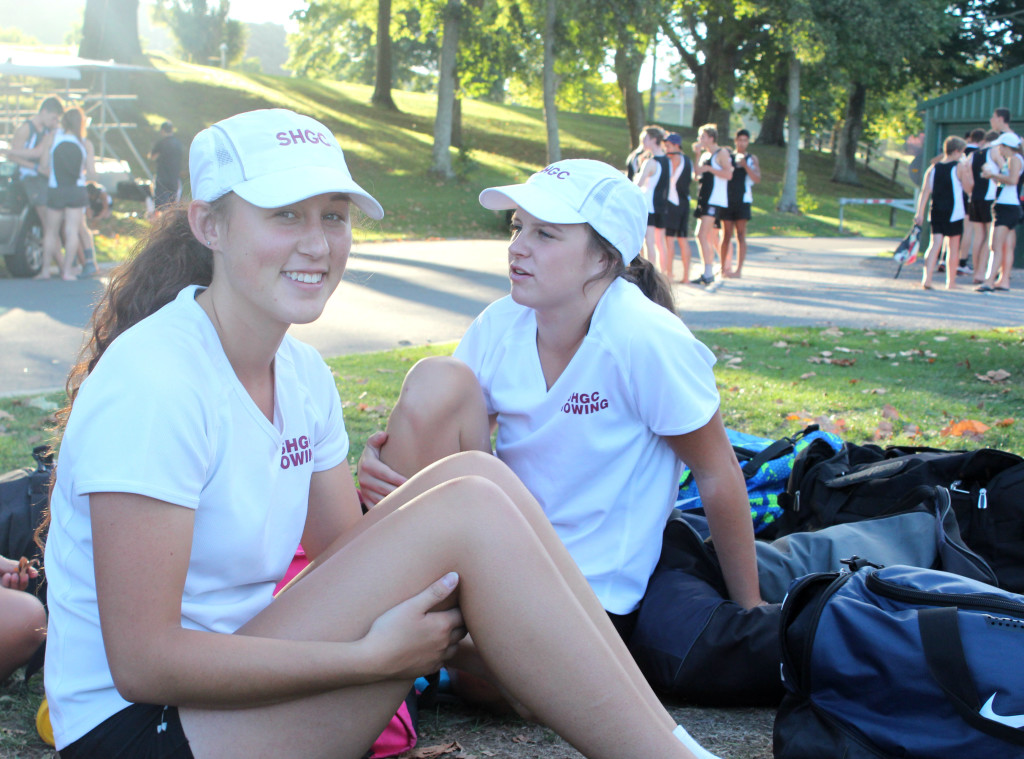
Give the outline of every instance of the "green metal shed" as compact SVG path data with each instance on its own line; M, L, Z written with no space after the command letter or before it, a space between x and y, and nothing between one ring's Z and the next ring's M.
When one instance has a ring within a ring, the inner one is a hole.
M984 79L941 96L921 102L918 108L924 113L925 131L923 146L923 163L926 167L933 157L942 153L942 143L948 135L962 136L974 128L989 129L989 119L996 107L1007 107L1011 114L1011 126L1020 133L1024 122L1024 66L1019 66ZM1024 266L1024 234L1018 234L1014 265L1018 267Z

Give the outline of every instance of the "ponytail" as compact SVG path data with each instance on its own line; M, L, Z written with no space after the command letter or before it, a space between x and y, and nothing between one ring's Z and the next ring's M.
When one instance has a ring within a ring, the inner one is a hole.
M70 373L66 384L67 404L57 415L58 433L63 430L80 385L94 368L107 348L121 333L173 300L183 288L191 284L208 286L212 280L213 270L212 252L195 238L189 223L186 206L178 205L164 211L154 223L147 235L137 244L129 259L114 271L109 284L94 311L89 324L90 336ZM223 213L227 201L226 196L211 203L213 213Z
M621 253L609 242L588 224L591 248L603 258L605 266L601 273L584 285L606 278L621 277L638 286L647 298L675 314L676 310L670 286L665 277L657 271L652 263L638 254L627 268L624 264Z

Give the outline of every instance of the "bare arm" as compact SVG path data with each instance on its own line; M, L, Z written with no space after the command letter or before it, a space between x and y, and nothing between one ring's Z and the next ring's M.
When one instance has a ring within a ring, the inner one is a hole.
M682 435L670 436L665 438L680 459L690 467L701 494L716 549L731 599L745 608L751 608L763 602L760 595L754 544L754 533L746 487L734 453L721 420L720 413L716 412L714 416L704 427Z
M230 635L184 629L180 623L181 599L190 557L194 511L136 494L97 493L90 496L98 604L106 651L115 685L123 697L134 702L175 704L181 706L247 706L276 702L384 679L414 677L434 665L417 654L411 667L408 655L421 647L416 640L426 634L418 620L447 593L435 582L426 591L382 614L377 620L367 620L369 631L361 639L346 642L287 640L239 634Z
M639 187L644 189L649 181L654 169L654 162L652 158L646 158L643 163L640 171L634 178L634 183Z
M53 142L54 133L52 132L41 141L40 147L43 151L39 164L38 169L40 175L48 176L50 172L51 147Z
M919 225L923 224L932 189L931 185L934 166L930 166L926 172L922 182L922 188L919 197L917 211L915 215L915 223Z
M91 141L87 140L85 142L85 167L87 180L96 181L97 175L95 164L95 152L94 147Z
M40 140L36 146L31 148L24 147L30 135L30 130L27 123L23 123L15 132L12 138L11 146L5 153L16 163L29 168L33 167L36 161L44 155L43 146L44 140Z
M963 190L966 194L970 195L974 187L974 178L970 157L957 164L957 174Z
M714 153L713 158L718 157L719 162L723 165L722 168L716 168L710 163L705 166L705 170L722 179L727 180L731 179L734 173L731 158L727 150L720 148ZM721 156L724 152L725 160L723 161Z

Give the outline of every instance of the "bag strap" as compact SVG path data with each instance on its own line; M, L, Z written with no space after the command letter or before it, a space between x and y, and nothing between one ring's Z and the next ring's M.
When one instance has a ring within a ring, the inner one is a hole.
M964 654L958 623L958 608L951 606L918 610L918 620L924 654L931 674L962 718L971 726L991 736L1019 746L1024 746L1024 732L982 716L975 684Z
M812 424L792 437L784 437L775 441L745 462L742 467L744 478L749 479L757 473L762 465L792 450L796 442L805 436L820 429L818 424Z

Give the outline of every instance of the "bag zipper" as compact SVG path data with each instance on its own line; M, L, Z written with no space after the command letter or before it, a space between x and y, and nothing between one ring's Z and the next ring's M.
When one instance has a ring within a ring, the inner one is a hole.
M981 594L946 593L925 591L908 587L884 579L878 576L877 572L873 572L865 578L865 585L871 590L889 599L931 606L954 606L963 609L1009 613L1024 618L1024 604L989 595Z
M853 574L845 568L840 570L819 595L812 613L808 639L804 647L801 665L798 671L793 672L795 668L790 664L789 668L791 672L800 676L800 680L797 684L801 691L810 692L806 680L810 677L811 654L818 629L818 623L828 598L836 592ZM798 579L790 589L783 600L782 605L785 606L787 600L800 594L806 586L813 583L821 578L821 574L811 574ZM783 645L783 665L790 659L786 653L787 647Z
M979 489L977 507L980 510L987 509L987 489L983 487ZM956 480L951 484L949 490L962 494L970 495L970 491L962 489L958 486L962 485L962 480Z

